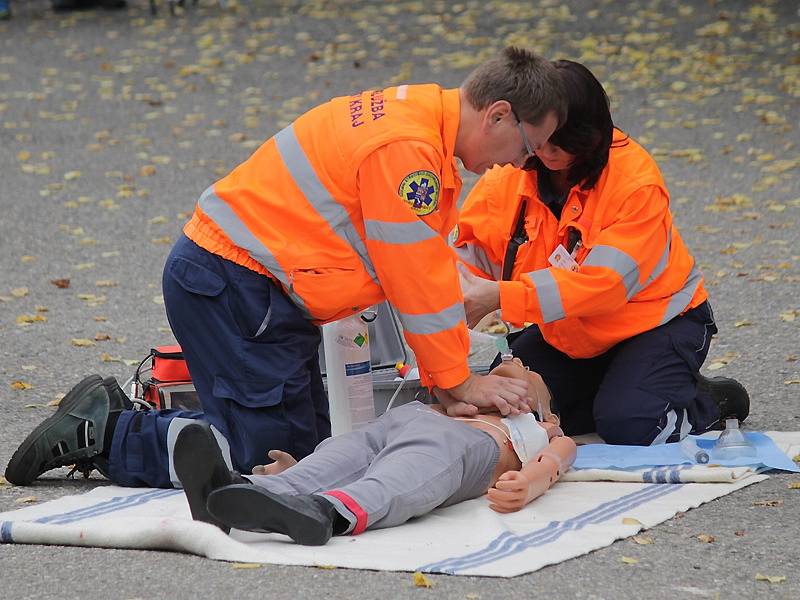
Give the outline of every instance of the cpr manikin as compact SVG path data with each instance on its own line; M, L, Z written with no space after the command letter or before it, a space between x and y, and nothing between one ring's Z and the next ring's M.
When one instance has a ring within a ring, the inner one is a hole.
M232 528L285 534L302 545L324 545L332 535L356 535L367 529L393 527L436 509L488 494L489 508L502 513L515 512L547 491L572 464L576 454L576 444L558 428L557 417L549 411L550 397L540 378L512 359L492 370L494 374L527 379L535 388L529 405L545 418L540 422L530 413L518 415L481 414L473 418L450 418L430 406L415 402L396 407L362 428L323 441L312 454L297 463L283 452L269 454L276 462L265 467L256 467L246 483L228 474L212 433L199 426L185 429L176 442L176 472L185 488L194 519L210 522L226 530Z

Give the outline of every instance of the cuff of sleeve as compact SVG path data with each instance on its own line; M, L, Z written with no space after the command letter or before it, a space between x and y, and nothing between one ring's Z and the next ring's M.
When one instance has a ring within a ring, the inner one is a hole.
M454 387L466 381L470 375L470 370L465 360L462 365L442 371L433 372L429 374L434 386L445 389Z
M527 291L525 287L521 282L515 281L499 281L499 286L501 317L505 320L510 322L516 326L522 326L526 321L526 313Z

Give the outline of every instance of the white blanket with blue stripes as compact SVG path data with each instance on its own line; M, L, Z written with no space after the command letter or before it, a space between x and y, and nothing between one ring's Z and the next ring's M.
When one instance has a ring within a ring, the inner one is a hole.
M369 531L354 537L335 537L325 547L303 547L278 534L262 534L234 531L230 537L209 524L192 521L182 490L136 489L104 485L82 495L68 496L36 506L0 514L0 542L8 543L47 544L182 551L218 560L292 565L331 566L379 570L408 571L506 577L519 575L587 553L665 521L675 515L767 478L750 470L727 479L728 483L658 483L591 481L563 481L517 514L501 515L489 510L486 496L437 511L397 528Z

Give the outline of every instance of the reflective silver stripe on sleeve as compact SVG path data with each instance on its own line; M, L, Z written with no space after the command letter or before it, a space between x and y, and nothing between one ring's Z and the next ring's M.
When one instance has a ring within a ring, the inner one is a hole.
M421 335L425 335L434 334L451 329L459 324L459 322L466 322L466 317L463 303L458 302L439 312L434 313L412 314L397 311L404 330L410 333Z
M673 294L669 301L664 315L660 323L661 326L666 323L684 311L691 301L699 285L702 278L702 273L694 264L682 289Z
M373 220L364 220L367 239L379 241L392 244L411 244L438 237L436 232L423 222L419 220L408 222L392 222Z
M672 228L669 229L665 250L647 280L640 289L646 288L648 286L664 272L667 266L671 249ZM639 288L635 291L638 292Z
M310 312L306 308L302 298L292 291L288 276L283 270L272 253L254 236L228 205L216 194L211 186L204 191L199 200L201 210L214 221L236 245L248 251L249 255L263 266L284 285L293 301L307 318L311 318Z
M483 248L471 243L467 243L460 246L454 247L454 251L462 261L475 267L492 276L493 279L498 280L501 278L501 265L495 263L490 260Z
M360 258L365 269L376 285L380 285L366 249L364 242L358 234L352 222L346 209L332 197L320 180L299 143L294 131L293 125L289 125L275 135L277 149L294 181L305 197L338 236L350 245Z
M534 283L543 319L543 323L547 323L559 320L565 318L565 314L558 285L549 269L541 269L527 274Z
M626 299L630 299L640 289L639 282L639 271L637 263L626 253L619 249L613 246L603 245L598 245L591 250L581 266L590 266L605 267L613 270L622 278L623 284L626 290Z

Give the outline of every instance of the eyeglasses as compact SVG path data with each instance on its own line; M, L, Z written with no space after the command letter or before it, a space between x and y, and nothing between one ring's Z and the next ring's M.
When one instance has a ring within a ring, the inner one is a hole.
M521 121L514 110L512 109L512 113L516 120L518 128L524 144L526 154L525 154L523 162L527 161L530 158L535 154L534 150L531 145L528 139L524 129Z

